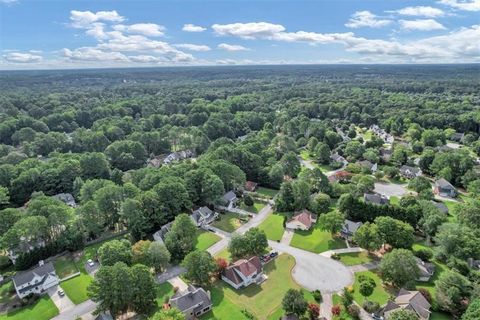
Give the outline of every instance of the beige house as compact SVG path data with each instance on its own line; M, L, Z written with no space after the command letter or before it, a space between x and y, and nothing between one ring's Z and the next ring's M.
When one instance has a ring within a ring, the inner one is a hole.
M286 226L286 228L294 230L308 230L316 223L317 219L317 215L316 215L309 211L305 209L303 210L295 213L295 215L287 221Z

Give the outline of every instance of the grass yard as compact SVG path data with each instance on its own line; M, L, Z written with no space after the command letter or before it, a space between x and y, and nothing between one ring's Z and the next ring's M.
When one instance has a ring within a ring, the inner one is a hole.
M216 258L222 258L228 261L229 263L231 260L231 256L229 251L227 246L227 248L226 248L219 252L213 257Z
M0 320L48 320L54 317L59 314L58 309L48 295L43 295L40 299L30 306L27 306L15 311L5 314L0 315Z
M70 255L66 255L58 258L54 261L54 267L56 272L60 279L62 279L79 271L75 263Z
M319 253L334 249L338 249L346 247L345 241L340 238L333 238L330 232L321 230L318 222L311 230L305 231L297 230L294 234L290 244L291 246L295 247L316 253Z
M289 255L283 254L264 267L264 272L269 278L260 285L250 285L249 287L238 290L234 289L222 281L217 281L211 290L213 303L213 310L200 318L203 319L228 319L232 320L248 318L240 312L245 308L257 318L261 320L270 319L279 312L278 309L281 308L281 302L284 295L288 289L293 288L298 289L299 287L294 281L291 276L291 271L295 264L294 258Z
M195 247L198 250L205 250L220 240L222 239L217 235L215 233L206 231L200 229L198 230L197 231L197 237Z
M342 297L341 296L337 294L333 294L332 298L333 302L333 305L340 305L341 309L341 312L339 316L335 316L334 315L333 320L354 320L348 313L343 306L341 301Z
M350 266L368 263L373 261L373 257L366 251L362 251L364 252L345 253L339 254L340 260L344 265Z
M162 306L166 301L168 299L174 294L174 289L172 285L168 282L166 282L161 284L156 285L156 299L157 305L158 305L160 309Z
M432 312L429 319L432 320L450 320L454 319L451 315L446 313L441 312L437 312L436 311Z
M314 160L310 155L308 150L304 149L302 149L299 154L302 159L305 160Z
M262 187L257 187L257 188L255 192L263 196L271 198L275 197L275 195L280 191L278 190Z
M246 206L244 202L242 201L239 207L240 207L240 209L253 213L258 213L266 204L262 202L255 200L254 203L254 205L250 206Z
M60 285L65 292L65 293L70 299L75 304L79 304L89 299L87 292L87 288L93 280L92 277L85 272L82 271L80 275L65 281L61 282Z
M16 293L13 285L13 281L10 281L0 286L0 303L6 303L14 299Z
M243 223L240 219L239 215L237 213L227 212L224 214L220 214L220 219L213 222L212 225L213 226L222 230L230 233L233 232L240 227Z
M422 288L423 288L429 291L432 297L433 301L433 305L435 306L435 296L436 292L435 285L435 281L439 278L440 274L448 270L447 266L437 261L433 260L432 261L435 265L436 266L434 275L431 277L430 281L426 282L421 282L417 281L416 284L417 289Z
M382 285L382 281L378 275L374 272L370 271L364 271L355 273L355 279L353 296L355 301L361 306L365 300L365 297L361 296L359 288L360 284L358 280L361 274L371 278L376 282L376 286L371 296L368 297L368 300L376 302L382 305L386 303L389 299L390 295Z
M281 240L282 237L284 232L283 222L284 220L284 216L276 213L267 217L258 227L259 229L265 231L266 235L269 240L277 241Z
M390 200L390 204L395 205L399 205L400 201L400 198L396 196L392 196L388 199Z

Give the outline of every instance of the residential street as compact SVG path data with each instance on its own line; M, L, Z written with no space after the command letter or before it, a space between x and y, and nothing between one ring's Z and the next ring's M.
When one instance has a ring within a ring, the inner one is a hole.
M66 310L55 317L51 319L53 320L72 320L82 316L88 314L92 313L96 308L97 304L91 300L88 300L70 309Z
M380 194L382 194L388 197L392 197L393 196L397 197L401 197L408 193L407 187L406 189L407 184L396 184L390 183L376 182L375 185L374 191Z

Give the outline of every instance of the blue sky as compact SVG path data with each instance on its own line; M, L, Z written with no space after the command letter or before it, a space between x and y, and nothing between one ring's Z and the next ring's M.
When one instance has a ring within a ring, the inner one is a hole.
M277 1L199 1L176 1L66 0L0 0L0 69L68 68L192 65L245 64L363 63L461 63L480 62L480 0L399 1L395 0Z

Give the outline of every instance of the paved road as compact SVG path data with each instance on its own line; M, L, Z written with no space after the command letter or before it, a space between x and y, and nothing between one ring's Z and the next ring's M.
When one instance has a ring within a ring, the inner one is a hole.
M96 309L97 305L96 303L91 300L88 300L84 302L80 304L79 304L72 308L63 312L57 316L51 319L54 320L69 320L76 319L85 315L91 313Z
M180 275L185 272L185 268L184 268L180 266L173 266L169 268L164 272L160 274L157 274L157 281L158 283L162 283L167 282L167 281Z
M406 188L407 184L397 184L380 182L376 182L375 185L374 191L378 193L386 195L388 197L396 196L397 197L401 197L405 195L409 192Z
M274 250L292 255L296 259L296 264L292 272L292 276L299 285L311 291L319 289L323 293L333 293L343 289L343 288L352 284L354 280L353 274L348 268L338 261L307 251L289 246L275 241L269 241L269 246Z
M333 317L331 310L333 305L333 303L332 294L322 294L322 301L320 305L320 317L324 317L327 319L332 319Z

